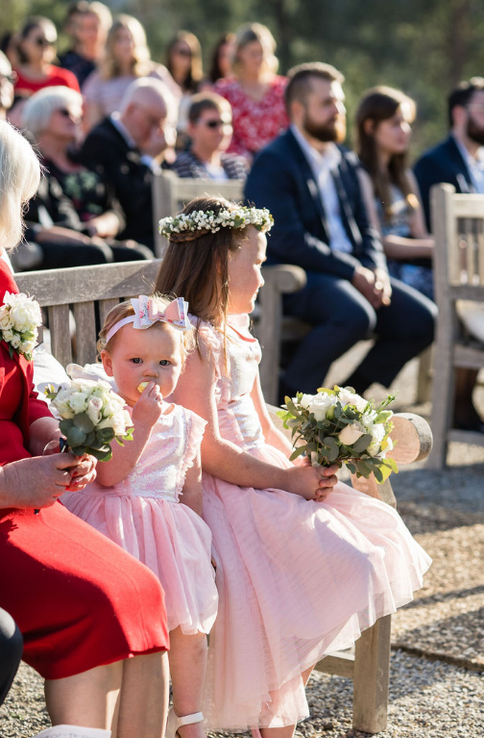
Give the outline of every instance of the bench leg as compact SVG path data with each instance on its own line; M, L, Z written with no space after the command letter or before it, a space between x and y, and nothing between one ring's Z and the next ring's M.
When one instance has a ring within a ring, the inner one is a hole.
M365 631L355 645L354 686L353 711L353 729L370 733L375 733L385 730L387 723L390 657L391 639L391 616L387 616L378 620L375 625Z

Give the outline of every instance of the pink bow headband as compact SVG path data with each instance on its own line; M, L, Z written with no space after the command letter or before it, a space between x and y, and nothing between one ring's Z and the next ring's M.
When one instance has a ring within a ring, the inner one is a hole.
M144 329L148 328L157 322L165 322L182 331L192 330L194 327L188 319L188 303L181 297L177 298L168 304L164 309L160 310L154 299L145 295L140 295L139 298L134 298L130 301L134 310L134 314L120 320L111 327L106 336L106 343L123 327L128 324L132 323L135 329Z

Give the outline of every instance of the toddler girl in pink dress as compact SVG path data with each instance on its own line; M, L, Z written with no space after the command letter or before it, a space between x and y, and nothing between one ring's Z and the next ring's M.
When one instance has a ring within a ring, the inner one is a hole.
M192 738L204 737L201 708L207 653L207 637L216 618L218 598L211 558L211 532L202 519L200 446L206 423L192 411L165 401L165 397L172 394L183 368L192 327L187 318L186 304L181 298L172 302L164 298L142 296L117 306L110 311L100 335L99 347L105 371L115 379L118 391L131 410L134 429L133 440L113 449L113 460L99 465L98 479L79 494L74 492L63 495L63 501L70 510L143 562L157 574L164 589L170 636L169 656L174 705L168 717L167 736L173 737L183 725L191 725L190 734Z
M176 401L200 414L208 422L202 447L204 517L211 529L218 563L219 614L211 635L204 712L210 728L263 730L264 737L291 738L296 722L308 715L304 686L312 668L323 656L352 644L364 629L411 600L431 560L410 534L396 511L386 504L335 481L334 471L290 463L291 444L272 424L260 388L258 365L261 356L259 344L249 333L249 316L262 283L261 267L265 259L266 235L272 220L268 211L240 207L221 198L200 198L187 205L181 216L162 220L161 232L171 240L155 286L160 291L185 295L198 319L198 350L191 353L175 392Z

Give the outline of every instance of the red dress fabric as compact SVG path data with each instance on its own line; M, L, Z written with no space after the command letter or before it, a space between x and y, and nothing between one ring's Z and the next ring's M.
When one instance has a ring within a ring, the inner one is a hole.
M17 79L15 83L15 95L28 96L46 87L57 86L64 86L80 92L79 84L74 74L68 70L53 65L49 65L47 72L47 78L43 80L33 79L25 75L18 69L16 69Z
M257 152L290 126L286 111L284 99L284 92L288 81L286 77L275 75L271 80L266 92L260 101L256 101L247 94L235 78L223 79L218 81L214 87L215 91L229 101L232 108L233 122L233 138L227 151L241 155L251 162Z
M69 512L58 502L35 515L33 510L0 509L0 606L9 612L17 622L24 639L23 659L47 679L65 678L98 666L134 656L165 650L169 644L163 593L158 580L151 571L104 536ZM0 342L0 465L30 456L26 446L28 442L28 425L35 419L49 414L47 407L32 391L32 365L16 354L11 359L6 342ZM0 259L0 302L5 291L17 291L7 267Z

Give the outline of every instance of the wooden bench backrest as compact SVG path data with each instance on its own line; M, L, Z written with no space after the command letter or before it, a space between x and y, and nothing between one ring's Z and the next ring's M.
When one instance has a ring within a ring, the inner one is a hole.
M19 290L35 297L41 306L47 308L51 338L51 349L53 354L64 367L74 359L80 364L91 363L96 360L96 346L97 336L96 313L101 324L111 308L121 301L138 295L151 293L160 264L159 260L152 260L51 270L17 273L15 277ZM73 358L71 337L69 327L69 312L71 308L75 319L75 336L76 354Z
M162 257L167 245L166 239L159 234L158 223L161 218L175 215L189 202L196 197L207 196L221 196L239 203L243 198L244 182L240 180L208 181L199 179L179 178L172 173L163 173L153 177L152 189L155 244L155 252L158 257Z

